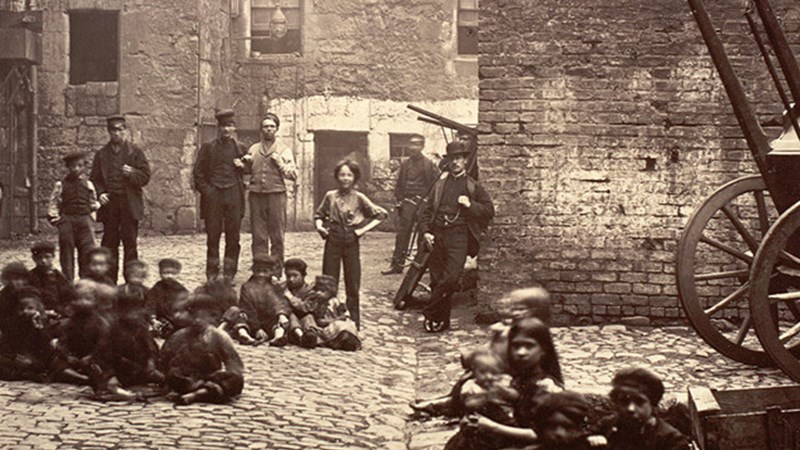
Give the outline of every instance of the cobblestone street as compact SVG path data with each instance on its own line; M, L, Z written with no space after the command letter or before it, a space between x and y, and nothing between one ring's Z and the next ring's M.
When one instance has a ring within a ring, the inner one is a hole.
M482 345L486 340L485 330L472 323L469 305L458 305L452 332L433 336L423 334L416 311L398 312L391 308L391 294L401 277L383 277L378 273L388 265L385 259L394 240L390 233L373 233L362 240L364 349L356 353L336 352L327 349L307 350L299 348L238 347L246 365L246 386L241 398L229 405L195 405L178 408L163 400L148 404L98 403L86 399L86 389L74 386L0 382L0 407L5 412L0 429L0 448L121 448L382 449L441 449L456 425L441 419L409 421L409 401L447 392L460 371L459 349ZM568 388L580 391L605 393L614 370L631 365L648 366L665 378L669 395L683 400L688 385L704 385L714 388L760 387L790 383L777 370L746 367L719 356L685 326L657 329L614 325L554 329ZM200 282L205 259L204 235L141 238L141 257L151 265L150 283L155 282L157 260L171 255L184 263L183 281L191 290ZM321 240L313 233L292 233L287 236L287 257L300 256L308 260L310 277L320 272ZM1 243L0 261L28 260L27 242L18 241ZM249 235L243 236L239 284L246 279L250 263Z

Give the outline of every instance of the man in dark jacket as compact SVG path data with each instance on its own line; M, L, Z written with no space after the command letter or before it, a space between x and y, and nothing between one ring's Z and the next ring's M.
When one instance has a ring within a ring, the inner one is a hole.
M144 153L139 147L125 139L126 127L125 116L115 115L107 118L107 128L110 138L109 142L95 154L90 180L94 184L101 206L97 214L97 220L105 225L100 246L110 249L113 257L110 275L116 282L119 269L119 246L121 241L124 248L124 263L138 259L137 243L139 222L144 216L144 206L142 188L150 182L150 167Z
M467 256L477 256L480 245L480 239L494 215L494 207L489 195L481 185L466 173L467 156L469 151L463 142L455 141L448 144L446 156L448 172L437 181L429 195L426 207L421 213L420 228L425 243L431 250L429 261L432 291L430 302L424 311L425 318L425 330L429 332L439 332L447 330L450 324L451 297L457 290L459 281Z
M240 248L240 230L245 208L244 203L244 194L245 190L243 178L247 149L236 140L236 128L233 110L223 110L216 114L218 125L218 138L201 146L193 170L194 185L201 195L201 216L205 221L207 236L207 253L206 276L210 280L219 276L220 266L219 244L222 232L225 231L225 249L223 267L223 276L231 282L237 273Z
M411 235L413 218L417 209L416 205L427 193L429 188L438 179L439 171L435 163L422 154L424 146L424 137L420 135L413 135L409 140L409 157L401 164L395 189L395 198L397 202L397 210L398 216L396 241L391 263L389 269L381 273L385 275L402 273L407 249Z

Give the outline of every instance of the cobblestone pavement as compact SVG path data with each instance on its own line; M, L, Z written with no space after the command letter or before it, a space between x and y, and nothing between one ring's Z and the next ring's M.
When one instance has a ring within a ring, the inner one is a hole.
M246 386L241 398L229 405L194 405L181 408L160 400L150 404L98 403L85 399L86 389L74 386L0 382L0 407L4 413L0 429L0 448L118 448L385 449L441 449L457 425L441 418L424 421L409 420L408 401L446 393L460 372L459 349L475 348L486 343L486 331L472 323L468 301L463 302L454 313L453 332L434 336L423 334L417 312L395 312L390 305L391 294L401 277L380 277L393 242L391 234L373 233L362 240L364 349L357 353L335 352L326 349L308 350L297 348L239 347L246 366ZM770 386L790 383L777 370L746 367L719 356L686 327L653 328L599 327L556 328L554 332L569 388L584 392L606 393L613 371L632 365L648 366L665 378L669 396L685 399L687 385L701 385L725 389ZM171 256L184 261L183 280L191 289L199 283L204 271L204 235L162 237L154 236L141 238L141 257L153 267L151 283L157 276L154 266L159 258ZM319 273L322 248L320 239L312 233L292 233L287 236L288 257L301 256L309 261L311 275ZM27 240L0 243L0 261L28 260ZM250 268L249 234L242 237L242 269ZM241 270L236 282L243 283L248 271Z

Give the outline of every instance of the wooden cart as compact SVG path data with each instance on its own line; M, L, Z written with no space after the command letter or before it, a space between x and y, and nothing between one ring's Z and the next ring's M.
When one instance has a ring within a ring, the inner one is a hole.
M800 449L800 386L794 386L754 389L727 390L721 391L704 388L689 388L689 405L692 422L692 437L696 445L702 450L784 450Z
M791 104L800 104L800 68L768 0L755 0L745 15L785 109L783 131L780 137L772 141L768 139L735 73L702 0L687 0L719 74L760 175L745 176L731 181L720 188L704 201L690 217L679 242L676 274L680 299L689 320L703 339L722 354L744 363L762 366L775 364L796 381L800 381L800 306L800 243L797 238L800 227L800 130L797 120L797 110ZM779 70L789 88L788 93L784 89ZM756 13L763 27L763 33L756 21ZM770 54L770 47L774 53L777 65Z

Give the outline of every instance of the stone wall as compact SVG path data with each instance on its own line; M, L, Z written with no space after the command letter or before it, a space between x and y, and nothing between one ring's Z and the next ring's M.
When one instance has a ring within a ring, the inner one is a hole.
M719 185L755 169L719 79L685 0L612 0L601 2L586 0L483 0L480 5L479 120L487 135L480 138L482 176L497 205L497 216L491 232L492 238L481 262L484 270L481 314L491 315L493 299L511 287L541 283L555 294L555 310L561 322L574 321L604 322L621 316L646 315L658 323L679 321L682 312L677 301L674 272L677 241L690 213ZM759 115L765 119L783 111L742 16L742 1L709 1L710 12ZM796 52L800 51L800 9L794 1L775 1L776 12L783 18ZM717 285L715 293L726 292Z

